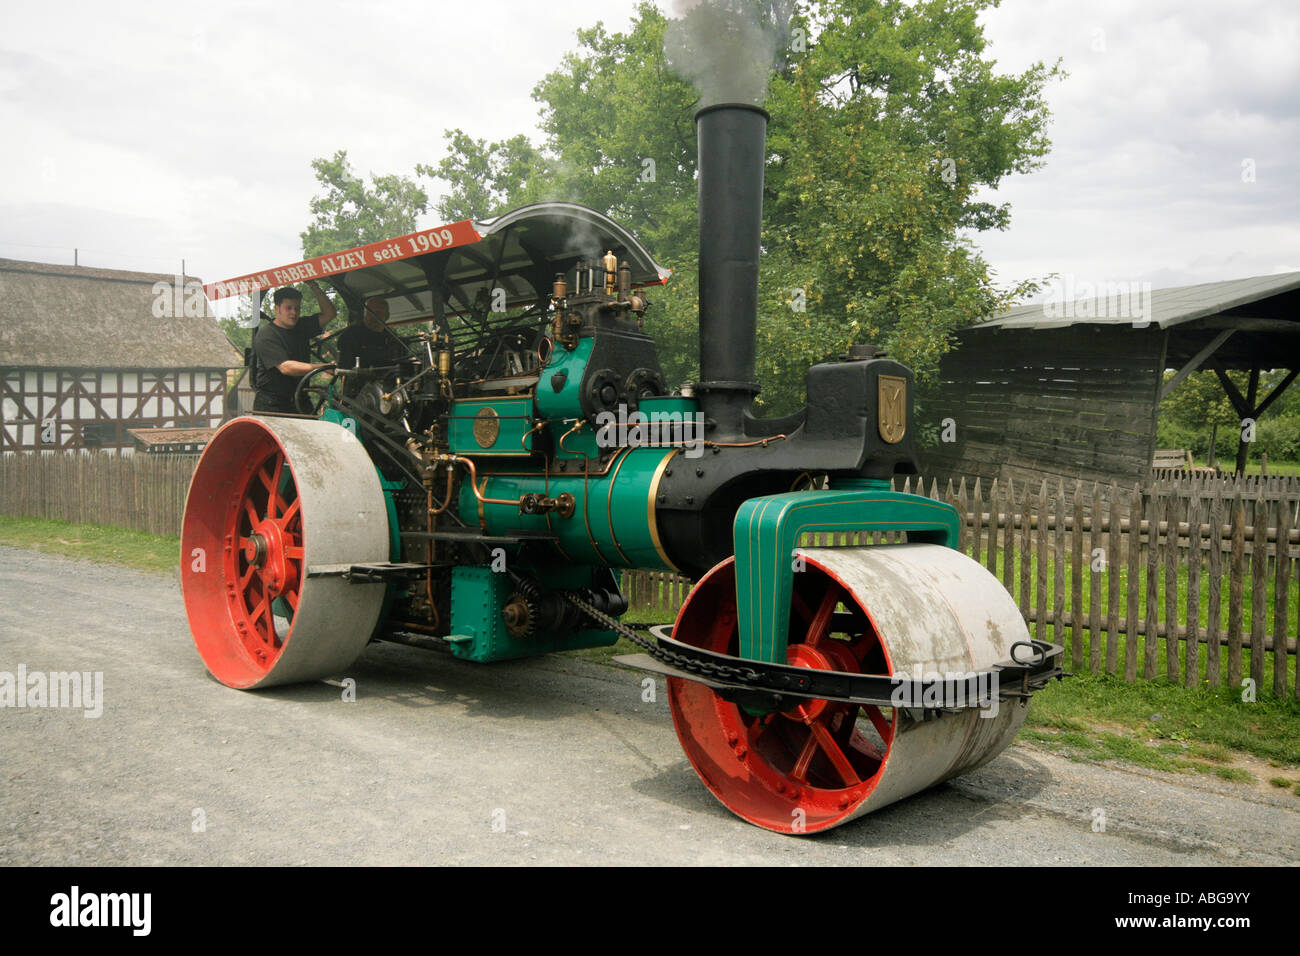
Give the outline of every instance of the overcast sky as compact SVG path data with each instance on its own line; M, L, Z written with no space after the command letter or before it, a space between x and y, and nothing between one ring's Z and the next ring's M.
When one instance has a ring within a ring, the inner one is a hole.
M126 2L5 3L0 18L0 257L69 263L77 246L82 265L164 272L180 270L211 281L296 261L315 185L309 161L344 147L358 173L412 173L416 162L437 162L448 127L489 139L534 131L538 112L529 91L574 45L574 31L600 18L612 30L626 29L635 5L631 0L444 3L412 2ZM1070 76L1050 87L1053 149L1043 170L1005 182L994 198L1014 204L1010 230L976 237L1003 282L1057 273L1077 281L1150 281L1157 287L1300 269L1300 13L1292 0L1008 0L984 16L993 55L1007 71L1060 57Z

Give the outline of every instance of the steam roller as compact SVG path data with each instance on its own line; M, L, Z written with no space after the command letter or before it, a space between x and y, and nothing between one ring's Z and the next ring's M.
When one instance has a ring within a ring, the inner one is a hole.
M182 587L194 642L208 671L224 685L249 690L343 675L372 640L435 648L479 664L630 640L641 651L619 659L665 678L672 723L688 760L710 792L741 818L772 831L797 834L824 831L978 766L1011 744L1033 692L1061 674L1061 648L1031 639L1018 609L994 576L958 551L959 517L947 504L891 489L893 476L916 473L911 369L866 344L808 368L806 407L781 419L755 417L756 316L766 112L749 105L720 105L699 111L699 381L670 390L658 359L649 295L669 277L630 232L601 213L570 203L535 203L490 220L466 220L213 285L209 295L257 294L288 279L318 278L358 317L375 296L389 305L383 364L330 366L331 333L316 340L321 366L299 380L300 414L241 415L218 430L199 460L188 495L182 535ZM646 629L628 624L624 571L676 571L695 582L673 624Z

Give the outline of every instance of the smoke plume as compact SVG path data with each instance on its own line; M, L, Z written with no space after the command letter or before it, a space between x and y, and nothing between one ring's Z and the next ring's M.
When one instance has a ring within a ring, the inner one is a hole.
M793 0L674 0L673 7L678 19L670 20L665 31L664 47L669 66L692 81L701 96L700 108L723 103L745 103L761 107L765 99L769 76L778 59L778 52L788 45Z

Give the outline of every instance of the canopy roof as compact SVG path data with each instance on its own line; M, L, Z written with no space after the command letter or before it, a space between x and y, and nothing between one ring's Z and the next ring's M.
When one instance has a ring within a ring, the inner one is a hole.
M570 271L580 261L594 259L611 251L630 266L635 287L666 282L671 272L656 263L632 234L601 213L571 202L546 202L525 206L492 219L461 221L372 244L212 284L206 288L211 298L251 293L313 278L326 280L348 300L380 294L389 298L390 321L467 311L498 287L505 291L505 305L512 307L534 303L549 296L554 275Z

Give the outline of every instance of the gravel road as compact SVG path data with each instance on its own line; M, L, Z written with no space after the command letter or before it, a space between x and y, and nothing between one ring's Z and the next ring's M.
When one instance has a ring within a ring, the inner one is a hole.
M1081 764L1016 745L987 767L821 836L781 837L743 823L713 800L679 751L661 682L655 702L642 702L641 675L559 656L493 665L468 664L442 654L385 644L372 645L346 675L356 681L356 700L348 703L337 680L247 694L227 689L208 677L190 639L175 578L0 547L0 672L90 671L103 674L102 716L70 708L0 706L0 864L794 864L1157 865L1296 864L1300 850L1300 799L1262 795L1228 783ZM1096 809L1105 812L1104 832L1095 831Z

